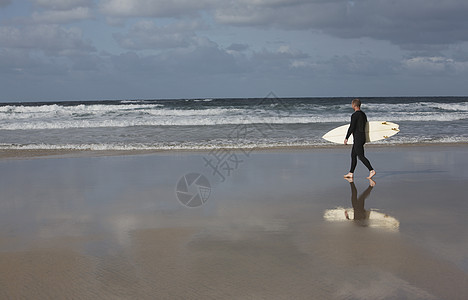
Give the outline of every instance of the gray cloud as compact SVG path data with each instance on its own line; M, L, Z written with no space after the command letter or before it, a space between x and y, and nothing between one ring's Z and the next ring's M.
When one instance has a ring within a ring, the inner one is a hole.
M454 76L458 76L462 74L468 74L468 61L458 61L451 58L443 57L414 57L405 60L403 64L406 69L410 74L414 74L425 77L432 76L446 76L450 77Z
M67 10L52 10L40 12L34 12L32 15L32 23L55 24L63 24L70 23L83 20L90 19L92 18L91 10L87 7L77 7Z
M245 51L249 49L249 45L245 44L237 43L232 43L227 49L227 50L239 52Z
M10 0L0 0L0 8L5 7L11 4L13 2Z
M224 49L208 39L198 38L197 42L186 48L169 49L153 55L146 55L136 52L129 52L113 57L112 62L116 67L118 71L128 74L135 74L152 73L156 76L160 75L164 77L170 75L181 76L210 76L224 74L234 76L269 76L276 73L275 76L294 75L303 76L304 70L312 70L311 65L313 65L308 54L298 50L292 49L284 44L274 51L266 50L247 52L248 45L232 45Z
M4 95L16 95L18 89L24 94L42 93L46 96L53 92L59 97L75 94L84 97L194 97L216 91L218 96L261 95L272 90L285 95L309 95L316 93L335 95L346 93L405 93L394 88L402 84L409 92L418 89L425 94L429 85L437 95L443 87L450 95L450 87L462 91L468 74L467 35L467 4L455 0L440 1L430 0L396 1L290 0L237 0L227 1L199 0L152 1L148 0L105 0L98 2L90 0L36 0L28 17L12 14L11 18L3 19L0 28L0 81ZM104 18L122 21L122 27L113 29L102 22ZM82 22L73 27L63 25L93 18L94 23ZM0 7L6 7L11 1L0 0ZM27 84L29 89L19 89Z
M69 73L67 64L63 63L58 63L55 59L50 59L34 57L29 51L22 49L17 50L8 50L0 51L0 78L3 78L3 84L11 81L20 86L23 85L23 89L34 84L34 82L45 80L52 78L65 78ZM1 88L5 91L12 86L6 85ZM18 93L23 92L19 88Z
M468 53L463 46L464 45L457 45L453 47L453 52L452 57L458 61L463 62L468 62Z
M92 0L35 0L35 11L31 14L31 18L24 19L22 23L29 24L66 24L93 18L93 12L94 4Z
M113 36L122 48L134 50L153 49L163 49L183 47L188 47L197 44L198 40L195 30L201 27L200 23L194 22L190 23L184 22L175 23L164 26L158 26L152 21L143 20L133 25L127 34L117 33Z
M161 0L157 1L149 0L103 0L100 4L100 8L103 13L109 17L114 17L118 18L127 17L178 17L186 15L191 15L195 14L201 10L207 8L214 3L216 3L215 0L200 0L196 1L190 0Z
M228 73L235 73L242 72L244 65L241 59L229 54L226 50L219 48L216 44L206 40L204 43L189 49L183 49L168 51L153 55L142 55L135 52L129 52L116 56L112 58L113 63L119 71L132 74L150 73L164 77L172 75L182 77L187 75L192 76L197 75L201 76Z
M44 53L52 55L73 55L79 53L96 51L90 42L83 39L82 32L79 28L64 28L57 25L39 25L37 26L25 26L21 27L3 26L0 27L0 43L4 49L24 49L45 51Z
M468 29L468 2L459 0L440 1L436 0L413 0L377 1L371 0L353 1L338 0L334 1L290 1L276 1L272 4L262 1L232 1L228 4L215 9L214 16L218 23L241 26L273 27L294 30L302 30L311 29L342 38L355 38L368 37L380 40L387 40L403 47L414 45L448 44L468 40L466 33Z
M34 2L38 5L42 7L54 10L71 10L80 7L90 7L94 4L92 0L35 0Z
M284 74L291 73L291 69L292 70L298 67L307 67L308 63L309 55L298 50L291 49L288 45L281 45L276 51L264 50L253 53L250 63L254 68L257 72L271 73Z
M140 0L136 1L126 0L105 0L100 5L101 11L110 18L147 17L166 17L199 16L202 11L213 18L216 23L225 25L261 28L274 28L300 31L311 30L346 39L367 37L372 39L389 41L406 50L429 50L437 45L444 46L462 41L468 41L468 18L468 2L460 0L411 0L380 1L368 0L355 1L349 0L333 0L329 1L321 0L276 0L272 1L260 0L244 0L222 1L207 0L193 1L188 0L162 1Z
M396 75L402 68L401 62L391 59L376 58L364 52L351 55L334 56L324 61L320 62L324 71L329 74L341 76L345 75L358 76L365 76L369 77L376 76Z

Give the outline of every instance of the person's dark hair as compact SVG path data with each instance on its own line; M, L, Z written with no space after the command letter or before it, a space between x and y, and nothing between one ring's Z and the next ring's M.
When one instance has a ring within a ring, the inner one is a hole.
M361 104L361 102L358 98L354 98L356 99L353 99L351 104L353 105L351 106L355 106L360 108Z

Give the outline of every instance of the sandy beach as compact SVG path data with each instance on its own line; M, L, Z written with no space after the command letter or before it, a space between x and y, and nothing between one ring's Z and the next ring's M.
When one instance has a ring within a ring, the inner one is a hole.
M0 157L0 299L365 299L468 299L468 203L466 195L468 179L468 144L454 145L368 146L365 153L377 171L374 186L360 203L369 215L369 221L360 221L340 215L333 219L325 218L327 210L351 211L354 205L351 184L342 178L349 168L349 147L229 151L137 153L119 152L1 152ZM359 161L354 184L359 196L368 189L367 170ZM187 199L184 195L199 196L202 202L194 198Z

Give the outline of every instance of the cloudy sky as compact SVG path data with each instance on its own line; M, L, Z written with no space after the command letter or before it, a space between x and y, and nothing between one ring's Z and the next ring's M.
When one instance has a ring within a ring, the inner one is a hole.
M462 0L167 0L0 0L0 101L131 99L240 97L262 97L273 91L278 97L366 96L468 95L468 1Z

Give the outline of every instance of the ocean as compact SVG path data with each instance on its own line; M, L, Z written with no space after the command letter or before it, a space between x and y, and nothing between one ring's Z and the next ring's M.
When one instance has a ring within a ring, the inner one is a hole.
M224 148L248 148L301 147L320 147L333 145L320 137L325 133L338 126L349 123L353 111L350 104L352 98L281 98L271 93L264 98L148 100L82 101L7 103L0 104L0 149L55 149L112 150L190 150ZM373 143L385 144L468 143L468 97L374 97L362 99L362 109L367 115L369 121L391 121L400 125L400 132L391 138Z

